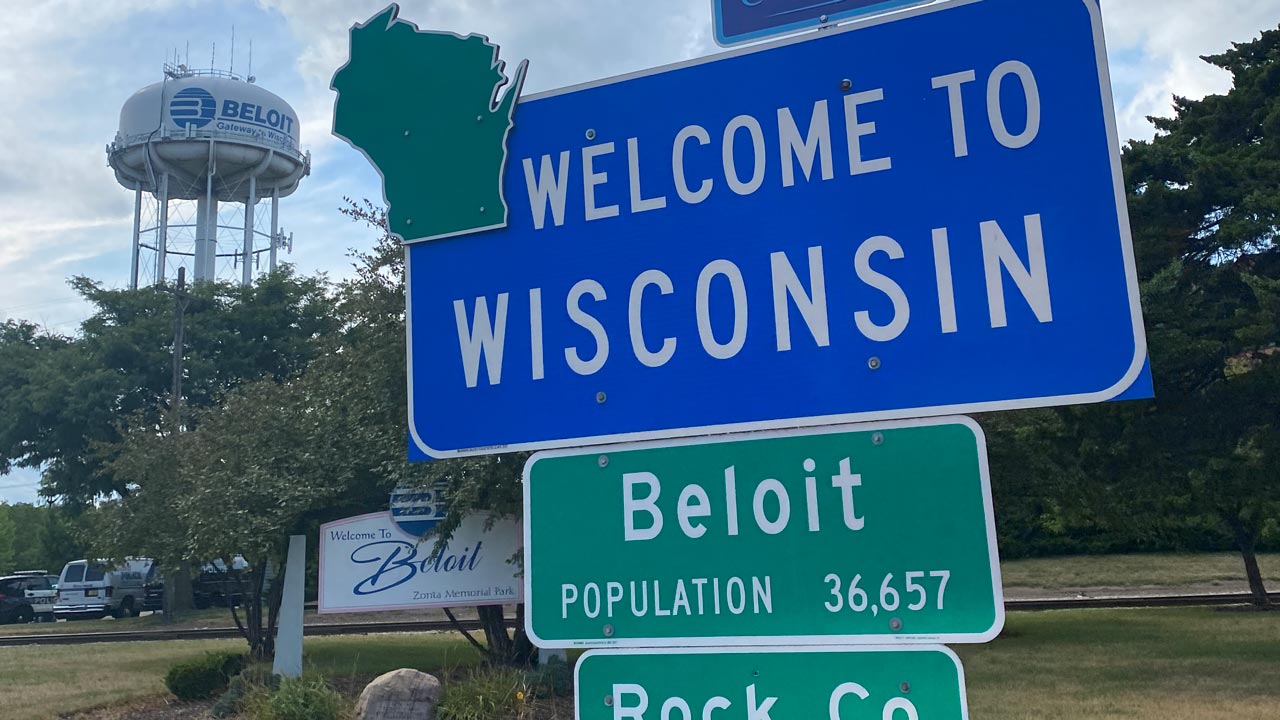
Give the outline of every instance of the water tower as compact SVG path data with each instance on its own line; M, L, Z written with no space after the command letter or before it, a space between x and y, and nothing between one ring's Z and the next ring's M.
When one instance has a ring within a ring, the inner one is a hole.
M279 225L279 200L292 194L310 170L310 155L299 152L300 129L295 111L282 99L255 84L255 79L220 70L191 70L185 65L165 64L164 79L137 92L123 105L117 137L107 148L108 161L121 185L135 192L131 277L131 288L162 283L184 265L196 281L224 280L250 284L256 275L276 269L278 250L292 250L292 237L284 234Z

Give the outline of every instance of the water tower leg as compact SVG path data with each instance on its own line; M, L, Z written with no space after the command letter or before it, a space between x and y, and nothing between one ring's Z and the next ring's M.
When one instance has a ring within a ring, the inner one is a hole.
M155 279L157 284L162 284L165 280L166 273L169 206L168 189L170 176L166 173L161 175L158 202L158 227L156 240L157 250L157 263Z
M197 199L197 232L195 242L195 281L213 281L217 274L218 203L212 192L213 174L208 174L207 179L207 186L205 195Z
M277 267L277 258L279 235L278 219L279 209L279 192L278 188L274 188L272 192L271 219L271 242L269 250L269 272L274 273Z
M247 286L252 285L253 273L254 239L255 211L257 196L256 177L250 175L249 182L249 191L245 211L244 234L244 243L242 261L242 285Z
M135 207L133 228L130 283L130 288L134 290L138 289L140 265L140 245L142 198L142 188L140 182L135 190Z

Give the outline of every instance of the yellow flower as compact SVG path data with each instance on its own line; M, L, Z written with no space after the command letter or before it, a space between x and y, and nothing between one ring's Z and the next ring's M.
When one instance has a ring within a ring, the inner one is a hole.
M523 702L525 698L525 694L521 691L517 691L516 695L516 699L521 702Z

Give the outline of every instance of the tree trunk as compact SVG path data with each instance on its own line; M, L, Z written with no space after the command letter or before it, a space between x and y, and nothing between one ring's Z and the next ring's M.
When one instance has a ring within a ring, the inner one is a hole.
M476 608L480 622L485 634L488 647L489 661L495 664L499 664L524 667L532 664L536 649L524 631L523 622L519 623L513 637L507 630L505 619L505 609L501 606L485 606ZM517 615L522 618L523 606L517 606Z
M1244 522L1237 518L1232 518L1228 522L1235 536L1236 542L1243 559L1250 591L1254 605L1259 608L1267 608L1271 604L1258 563L1255 549L1257 533L1252 531Z
M275 636L267 629L263 612L263 604L266 574L266 563L252 570L252 585L251 594L245 598L246 606L250 608L253 615L253 624L255 629L256 639L253 649L254 658L262 661L273 659Z
M192 563L188 560L183 560L178 565L174 574L175 586L173 596L173 609L178 614L186 613L194 610L194 602L191 577L192 573Z
M481 606L476 608L479 620L485 636L491 663L506 663L512 652L512 643L505 626L503 606Z
M165 623L173 623L178 621L183 614L192 611L194 604L191 579L191 565L189 561L183 561L170 568L166 568L164 574L164 594L162 600L162 608Z
M532 665L537 654L537 648L533 644L525 629L525 604L517 604L516 609L516 626L514 632L514 654L521 665Z

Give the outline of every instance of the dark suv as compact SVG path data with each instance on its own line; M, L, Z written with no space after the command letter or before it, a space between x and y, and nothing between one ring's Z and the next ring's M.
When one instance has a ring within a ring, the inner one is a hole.
M0 577L0 624L15 623L28 623L35 619L35 612L31 603L26 594L26 590L51 590L53 587L48 578L42 575L29 574Z

